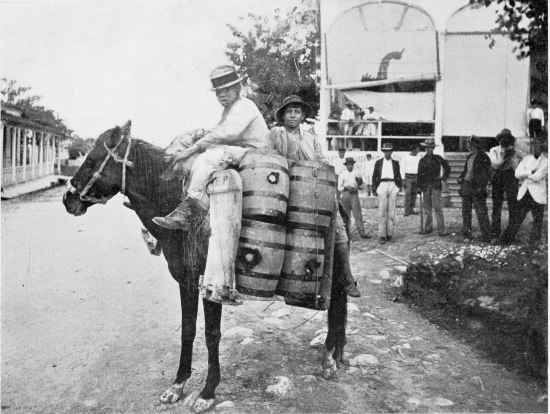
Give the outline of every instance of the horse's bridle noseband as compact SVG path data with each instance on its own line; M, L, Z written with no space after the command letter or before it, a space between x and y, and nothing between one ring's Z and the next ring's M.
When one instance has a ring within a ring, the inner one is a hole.
M106 204L114 195L98 198L86 195L92 187L101 177L102 172L110 159L112 158L114 162L122 164L122 174L121 193L126 196L126 167L132 168L134 163L128 160L131 145L130 124L123 126L123 133L122 133L119 141L115 147L111 149L107 146L105 142L103 144L107 152L107 154L100 167L92 176L88 182L81 191L79 196L80 200L86 202ZM124 158L119 157L116 153L117 150L125 138L128 138L128 143L124 157ZM74 192L77 190L69 184L69 192Z

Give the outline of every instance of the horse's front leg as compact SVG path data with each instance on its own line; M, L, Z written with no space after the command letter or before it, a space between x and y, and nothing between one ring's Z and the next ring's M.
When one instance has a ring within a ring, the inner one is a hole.
M221 375L220 373L219 350L219 345L221 337L221 327L222 305L208 300L203 299L203 303L205 319L205 336L208 353L208 372L205 385L193 406L194 413L201 413L211 408L215 401L215 391L220 382Z
M346 340L347 306L347 295L345 291L346 279L345 271L350 271L348 250L346 243L336 243L334 251L333 276L331 290L331 298L330 307L328 311L328 331L323 358L323 376L328 379L336 373L337 369L337 363L344 363L343 357Z
M178 401L183 397L184 391L184 387L191 374L193 344L196 333L196 323L198 308L198 291L194 289L187 289L180 285L180 298L182 314L182 320L181 331L182 329L180 360L176 378L173 385L160 396L160 402L168 404L172 404Z

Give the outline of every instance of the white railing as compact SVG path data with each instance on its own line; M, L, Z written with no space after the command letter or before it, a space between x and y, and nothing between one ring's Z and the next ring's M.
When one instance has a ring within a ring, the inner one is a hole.
M2 186L6 186L23 183L35 179L54 174L55 162L47 162L42 164L38 164L34 166L34 175L33 173L33 165L19 166L15 166L15 178L13 172L13 167L7 167L2 169Z

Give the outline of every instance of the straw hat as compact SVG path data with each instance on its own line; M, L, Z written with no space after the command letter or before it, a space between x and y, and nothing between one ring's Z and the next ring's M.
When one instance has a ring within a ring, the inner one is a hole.
M240 82L244 79L244 76L239 76L235 68L231 65L222 65L217 67L211 72L210 77L211 82L213 87L210 89L214 91L228 87L236 84Z

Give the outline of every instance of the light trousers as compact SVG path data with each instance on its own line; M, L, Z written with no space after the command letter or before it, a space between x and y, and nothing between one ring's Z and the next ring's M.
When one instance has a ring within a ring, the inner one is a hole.
M399 189L394 182L381 182L377 188L379 217L379 237L393 236L394 230L394 220L396 203L397 197L399 193Z

